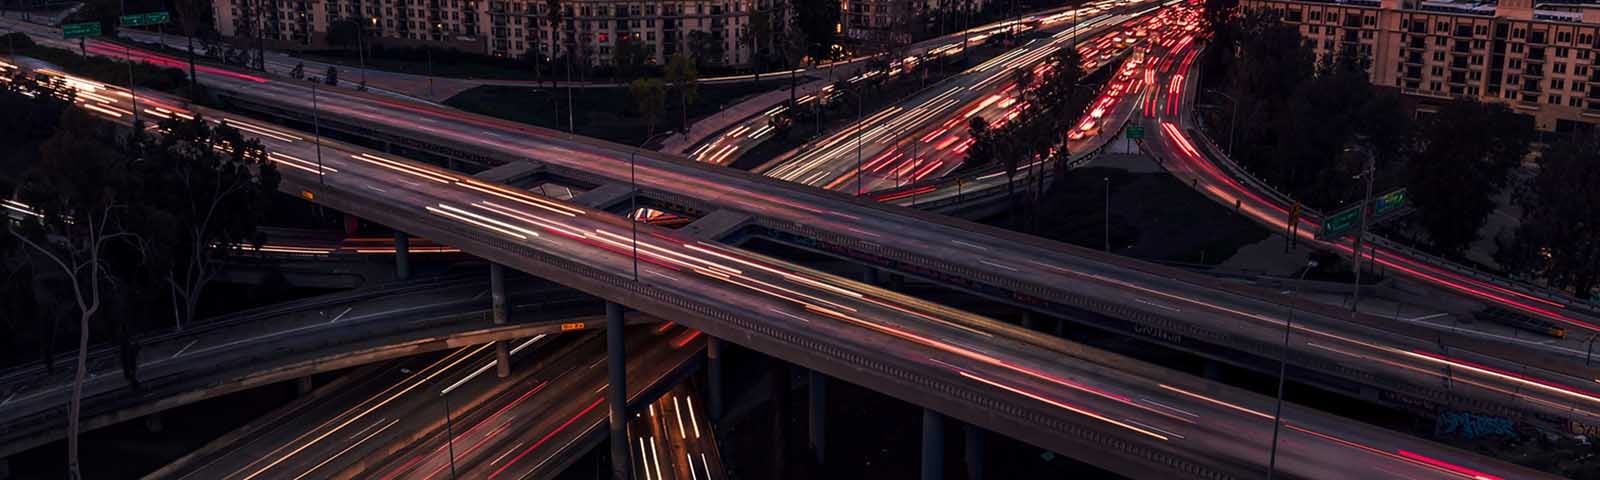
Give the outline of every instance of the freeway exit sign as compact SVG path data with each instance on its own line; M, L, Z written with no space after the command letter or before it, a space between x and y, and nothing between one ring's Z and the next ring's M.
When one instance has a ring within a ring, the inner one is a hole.
M131 27L154 25L164 24L170 22L170 16L169 12L162 11L158 12L153 12L120 16L120 26Z
M1376 198L1373 212L1375 216L1382 216L1398 210L1406 205L1406 191L1403 187Z
M1126 137L1133 140L1142 140L1145 136L1145 129L1143 126L1136 125L1127 127Z
M98 22L84 22L80 23L66 24L62 26L63 35L65 39L96 37L102 35L101 24Z
M1361 213L1361 207L1358 205L1336 212L1328 216L1323 222L1317 236L1324 239L1337 237L1347 232L1356 226Z

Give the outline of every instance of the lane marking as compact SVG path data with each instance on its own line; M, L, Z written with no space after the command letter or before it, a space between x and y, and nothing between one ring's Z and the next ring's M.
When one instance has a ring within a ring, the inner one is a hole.
M327 323L334 323L338 321L351 311L353 308L353 306L347 306L347 308L332 319Z
M177 352L173 354L171 358L176 358L184 353L198 341L198 338L189 342Z

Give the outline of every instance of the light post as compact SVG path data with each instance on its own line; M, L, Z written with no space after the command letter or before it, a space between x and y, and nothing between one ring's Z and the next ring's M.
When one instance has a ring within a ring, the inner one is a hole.
M1288 302L1288 316L1285 323L1284 338L1280 352L1280 367L1274 416L1272 442L1270 449L1268 480L1273 479L1275 475L1276 455L1279 434L1281 429L1281 416L1283 403L1285 383L1287 359L1294 312L1293 304ZM1302 281L1312 268L1318 266L1317 262L1310 260L1296 281ZM1291 286L1285 293L1293 297L1295 292L1295 286Z
M1104 250L1108 253L1110 252L1109 245L1109 223L1110 219L1109 214L1109 177L1103 177L1104 187Z
M1226 99L1232 104L1232 110L1229 118L1230 122L1228 133L1227 154L1232 158L1233 152L1234 134L1236 126L1238 103L1234 98L1216 89L1209 89L1208 92Z
M321 151L320 128L320 120L317 91L319 81L312 81L312 88L313 118L314 129L316 158L320 185L325 185L325 173L323 169L323 164Z
M1366 176L1365 194L1360 205L1360 224L1358 233L1354 241L1353 256L1354 282L1351 306L1351 311L1356 313L1359 300L1361 287L1360 282L1362 270L1362 246L1368 226L1369 216L1368 207L1372 199L1375 176L1375 155L1367 148L1358 145L1345 149L1346 152L1359 152L1366 157L1365 166L1362 172L1353 178L1357 179Z
M856 133L856 144L857 190L855 194L857 197L863 193L862 146L862 140L863 126L862 122L863 112L863 107L862 96L860 92L846 88L840 91L852 94L857 101L858 111L857 119L855 127Z
M448 388L440 391L440 397L442 401L447 430L446 437L448 460L451 471L451 478L455 479L457 475L454 460L455 458L453 450L453 428L448 399L448 393L452 389Z
M137 126L140 120L137 95L135 87L134 66L134 62L131 55L131 45L124 44L127 62L129 79L128 87L132 109L133 123ZM126 16L126 0L123 0L120 5L121 16ZM122 27L119 22L118 28Z
M648 137L630 152L629 163L630 185L630 210L628 216L630 221L632 240L633 275L635 283L639 281L638 252L638 206L637 202L638 190L636 176L636 155L650 141Z

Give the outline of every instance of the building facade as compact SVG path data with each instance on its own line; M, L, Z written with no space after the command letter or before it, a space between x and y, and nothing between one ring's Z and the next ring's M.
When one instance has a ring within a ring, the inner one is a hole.
M1540 130L1567 131L1600 122L1600 89L1591 88L1600 83L1600 7L1582 4L1532 4L1531 0L1501 0L1498 4L1403 0L1246 0L1240 4L1247 11L1264 11L1298 27L1320 57L1348 48L1359 51L1371 60L1370 81L1422 99L1423 109L1431 100L1467 98L1508 104L1515 111L1533 117Z
M675 1L564 0L557 2L518 0L213 0L219 34L231 38L255 38L258 34L277 48L320 48L326 46L330 29L359 25L364 38L375 43L416 46L426 45L505 57L520 57L535 52L548 60L572 53L573 59L593 65L610 65L625 42L637 42L632 48L642 48L648 61L662 63L674 53L696 54L709 63L733 66L747 65L753 52L749 25L755 12L777 17L784 2L777 0L691 0ZM552 16L552 5L559 10Z

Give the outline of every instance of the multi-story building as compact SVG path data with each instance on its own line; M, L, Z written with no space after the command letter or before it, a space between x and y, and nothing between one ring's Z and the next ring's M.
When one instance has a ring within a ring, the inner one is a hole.
M1391 87L1422 100L1420 109L1437 99L1468 98L1506 103L1517 112L1533 117L1540 130L1568 131L1600 122L1600 89L1591 88L1600 83L1600 36L1600 5L1569 3L1533 4L1531 0L1500 0L1498 4L1406 0L1245 0L1241 6L1248 11L1265 11L1297 26L1321 57L1346 48L1356 49L1371 60L1370 79L1376 85Z
M841 0L841 15L840 30L846 37L859 42L874 44L895 44L902 45L911 43L920 23L927 20L927 16L935 12L954 14L958 12L974 12L983 7L985 0Z
M552 17L549 2L539 0L214 0L218 31L225 37L255 38L258 34L279 48L326 46L329 30L337 25L358 25L364 38L377 43L408 45L430 45L499 56L520 57L536 50L544 58L557 58L571 52L574 59L596 65L610 64L624 42L635 42L649 60L659 63L674 53L692 53L711 63L735 66L749 63L753 40L749 38L751 15L760 10L771 16L781 15L781 0L566 0L555 2L560 11Z

